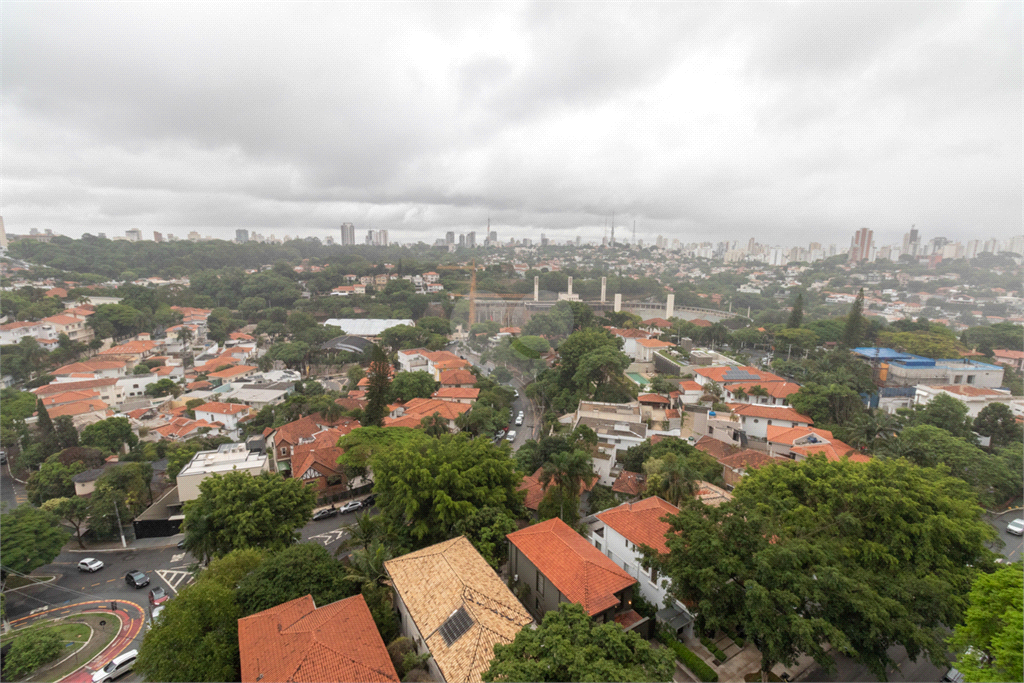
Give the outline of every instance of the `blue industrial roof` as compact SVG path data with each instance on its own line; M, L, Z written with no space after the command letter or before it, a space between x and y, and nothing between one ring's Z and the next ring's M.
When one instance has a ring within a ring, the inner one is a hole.
M891 348L879 347L860 347L853 349L853 353L870 360L890 361L923 360L932 360L911 354L897 351Z

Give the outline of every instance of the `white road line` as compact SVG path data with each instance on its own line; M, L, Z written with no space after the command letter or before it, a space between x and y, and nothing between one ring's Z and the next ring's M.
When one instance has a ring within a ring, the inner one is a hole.
M184 584L187 584L193 581L193 577L192 573L186 570L181 570L174 569L170 570L156 570L157 575L163 580L174 593L178 593L178 588Z
M310 537L309 540L317 539L320 543L321 541L325 547L336 542L341 540L347 533L342 529L337 529Z
M181 561L185 558L186 554L187 553L183 553L179 554L176 554L172 555L171 562L176 563Z

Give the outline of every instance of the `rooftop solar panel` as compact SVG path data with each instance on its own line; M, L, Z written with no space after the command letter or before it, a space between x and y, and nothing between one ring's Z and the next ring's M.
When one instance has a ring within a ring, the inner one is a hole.
M736 368L732 368L723 377L724 380L731 381L748 381L759 380L762 378L758 375L752 374L745 370Z
M464 608L460 607L440 626L439 631L443 638L445 643L449 647L468 631L474 622Z

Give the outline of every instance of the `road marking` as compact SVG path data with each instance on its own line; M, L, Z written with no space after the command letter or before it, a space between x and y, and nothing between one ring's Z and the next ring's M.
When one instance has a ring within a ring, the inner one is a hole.
M91 584L92 587L95 587L101 585L102 582L98 582L98 583Z
M107 580L108 583L111 582L118 580L119 579L113 578L115 579L111 579Z
M325 547L341 540L347 533L344 529L338 529L309 537L309 540L317 539L320 543L321 541Z
M183 553L179 554L174 554L171 559L172 563L176 563L182 561L186 555L186 553Z
M179 587L191 583L194 579L192 573L186 570L176 569L170 570L156 570L157 575L165 582L174 593L177 593Z

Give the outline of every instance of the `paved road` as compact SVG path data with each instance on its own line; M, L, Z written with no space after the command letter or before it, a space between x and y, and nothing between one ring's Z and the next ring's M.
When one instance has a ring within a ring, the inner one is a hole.
M13 478L10 471L9 464L0 465L0 508L7 510L12 510L19 505L27 502L27 496L23 485L17 483Z
M1000 539L1004 544L1001 548L997 543L990 546L996 552L1001 554L1012 562L1020 561L1022 555L1022 548L1024 548L1024 537L1014 535L1007 532L1006 528L1009 523L1015 519L1024 518L1024 510L1012 510L992 517L989 522L997 531Z
M512 406L513 416L508 429L516 431L516 436L512 444L513 453L527 441L534 439L539 423L540 416L533 402L525 395L525 384L514 378L509 384L519 392L519 398L515 399ZM486 375L495 368L493 363L480 364L479 355L467 350L458 350L458 344L450 344L448 350L454 353L460 353L471 363ZM514 425L515 417L519 411L524 411L524 421L522 425Z

